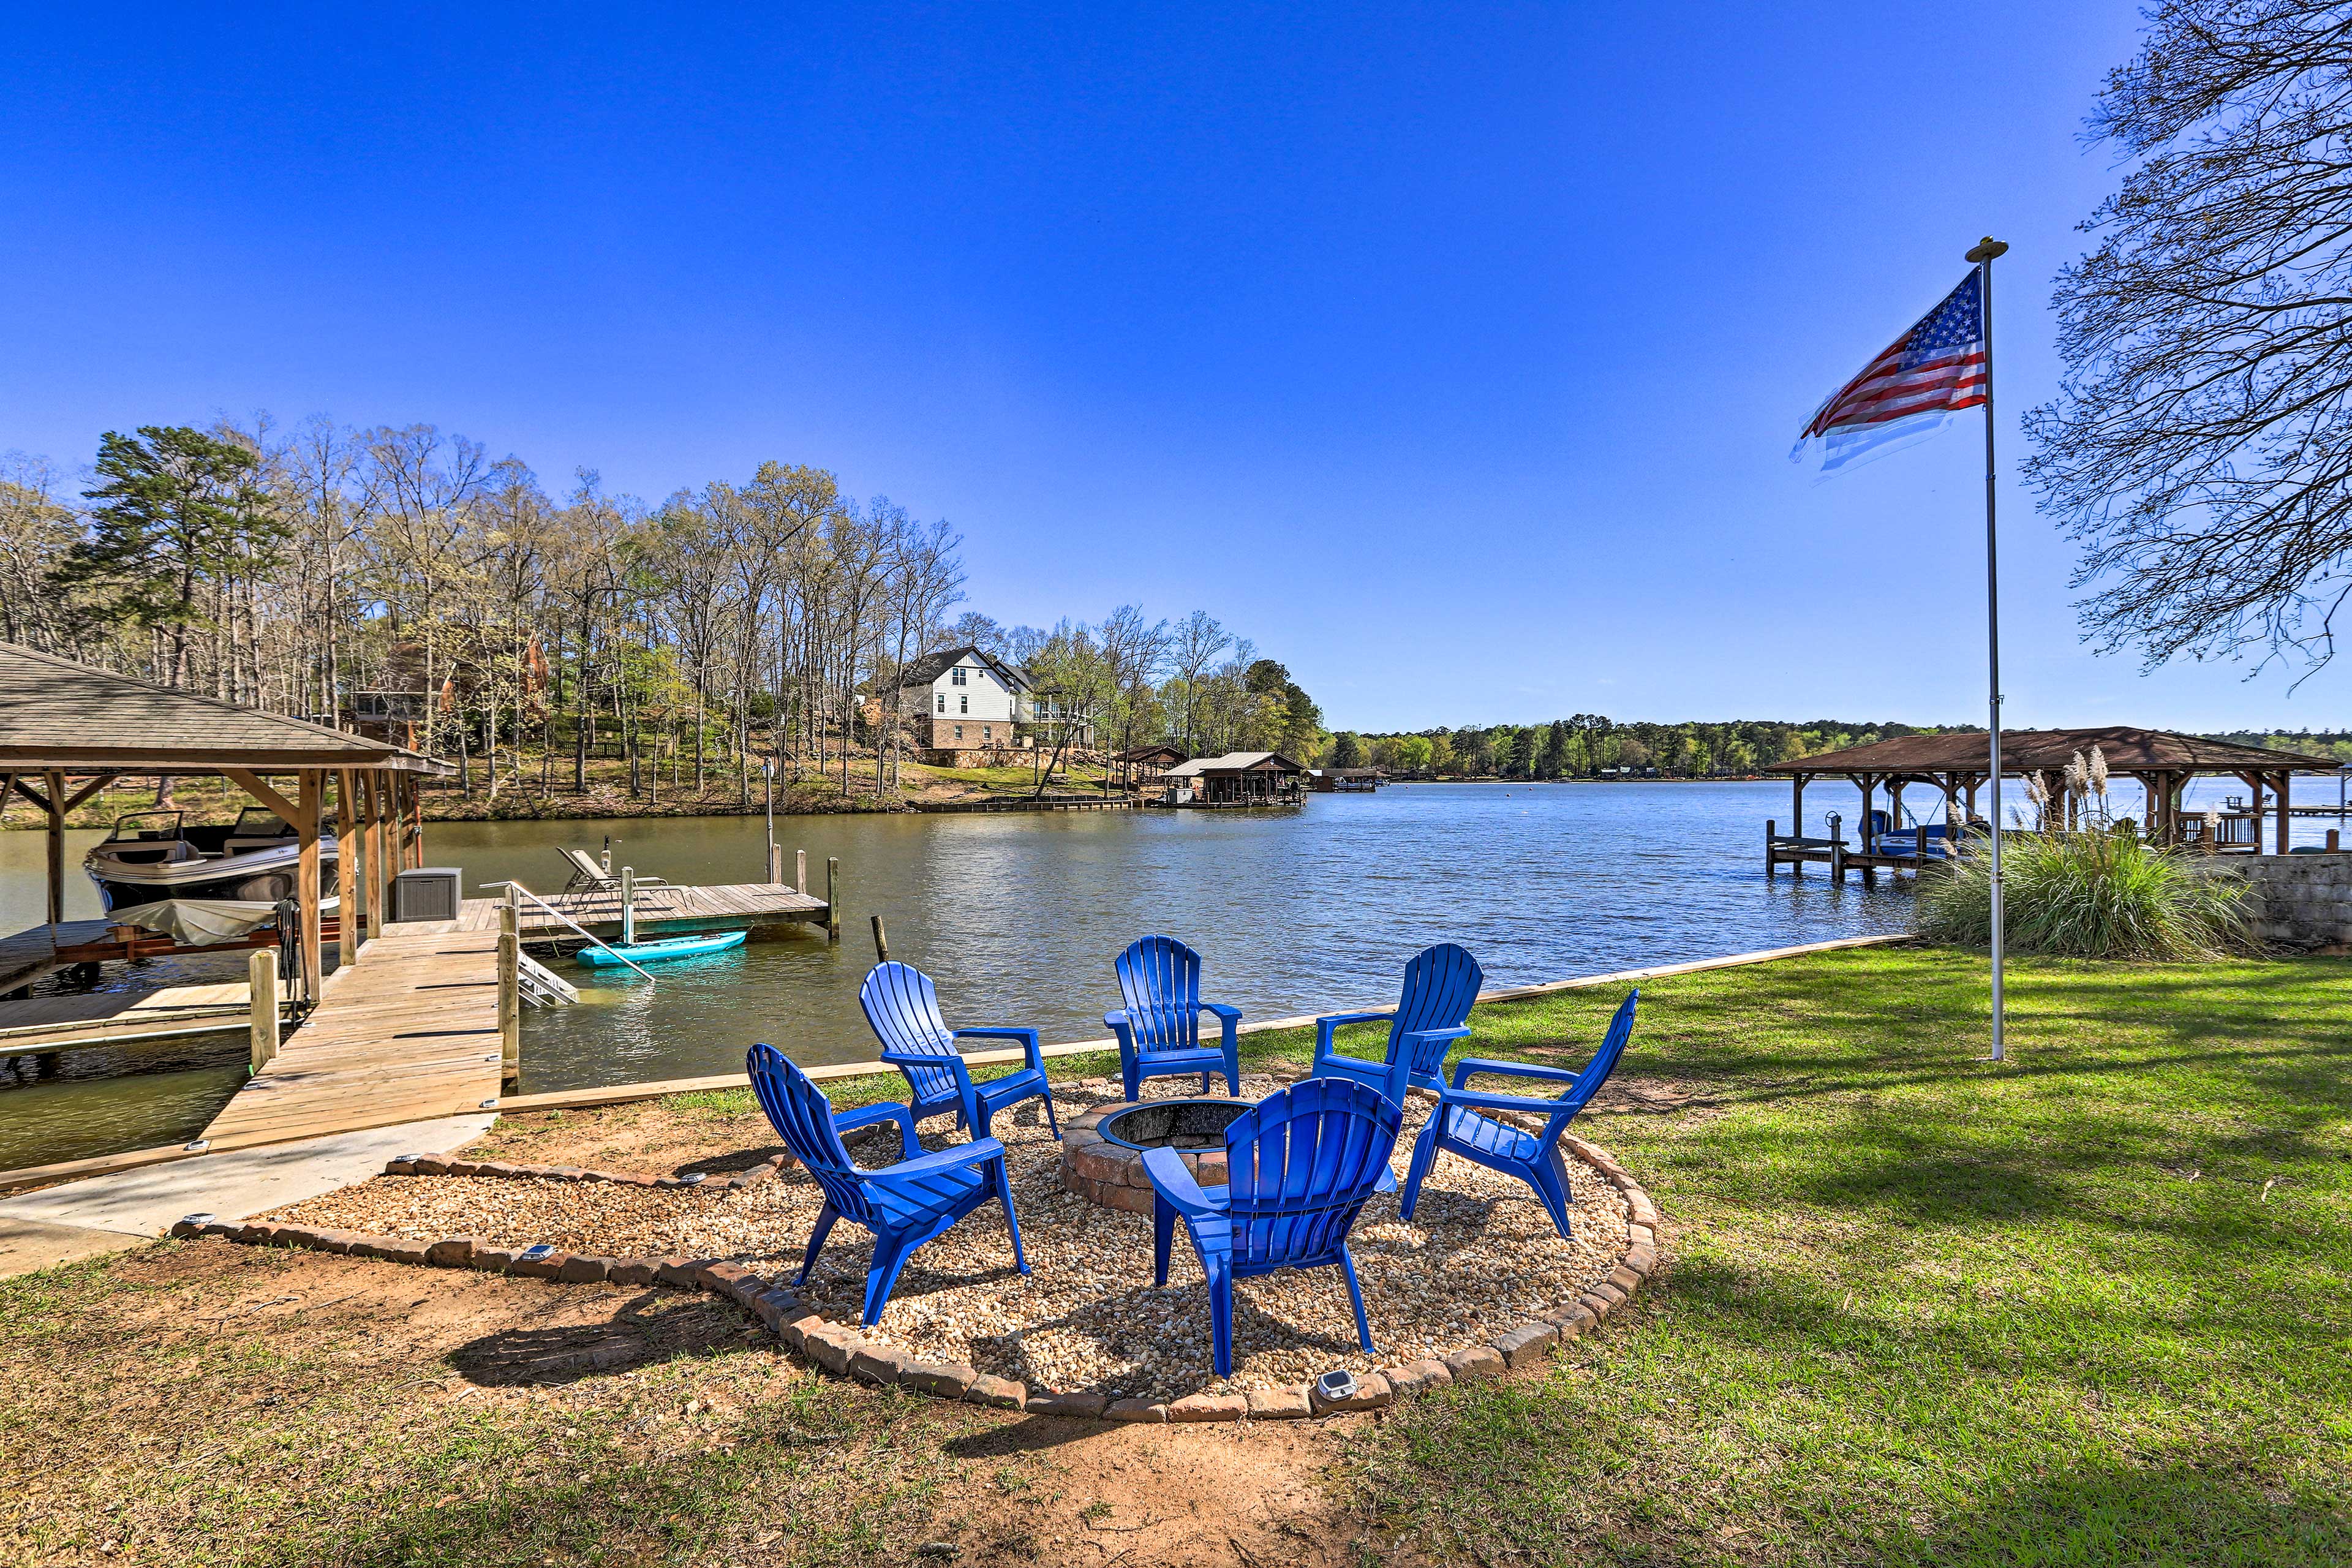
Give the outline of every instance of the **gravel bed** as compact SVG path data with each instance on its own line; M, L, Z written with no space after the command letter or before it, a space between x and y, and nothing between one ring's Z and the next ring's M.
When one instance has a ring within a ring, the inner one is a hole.
M1101 1208L1061 1188L1055 1144L1034 1100L994 1120L993 1131L1006 1143L1031 1275L1016 1274L1001 1210L990 1205L918 1251L905 1268L881 1326L864 1332L929 1361L963 1363L1038 1387L1170 1397L1297 1384L1337 1365L1360 1372L1444 1354L1491 1339L1606 1278L1628 1250L1626 1202L1606 1181L1572 1160L1574 1241L1562 1241L1526 1186L1453 1156L1439 1157L1412 1222L1400 1219L1395 1196L1374 1197L1350 1235L1377 1352L1358 1349L1344 1279L1337 1268L1284 1272L1236 1283L1234 1377L1219 1380L1211 1370L1208 1308L1200 1269L1180 1225L1168 1289L1152 1289L1150 1218ZM822 1194L797 1167L777 1180L730 1192L645 1189L604 1184L468 1177L383 1177L276 1212L270 1218L422 1239L460 1235L611 1256L688 1256L733 1259L785 1281L794 1270ZM871 1247L866 1233L845 1223L836 1226L802 1297L823 1315L856 1325ZM1115 1082L1094 1079L1055 1086L1056 1110L1065 1117L1119 1095ZM1394 1154L1400 1179L1429 1107L1415 1095ZM869 1165L897 1156L895 1128L856 1149ZM1147 1099L1182 1096L1188 1084L1165 1079L1146 1086ZM1272 1092L1280 1082L1253 1074L1242 1083L1244 1100ZM947 1118L934 1118L927 1147L954 1142Z

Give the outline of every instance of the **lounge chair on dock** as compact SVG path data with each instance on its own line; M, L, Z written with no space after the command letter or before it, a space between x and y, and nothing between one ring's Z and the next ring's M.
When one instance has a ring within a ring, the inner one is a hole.
M557 851L571 869L572 877L562 891L567 893L583 891L618 892L621 887L621 877L606 870L583 850L560 847ZM635 887L641 889L667 888L670 885L662 878L635 874L632 879Z

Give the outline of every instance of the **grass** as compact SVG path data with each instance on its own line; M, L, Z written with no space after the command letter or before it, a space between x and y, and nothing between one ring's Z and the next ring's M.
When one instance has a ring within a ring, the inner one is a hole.
M1529 1563L2323 1564L2352 1560L2342 1476L2352 1467L2351 964L2329 959L2153 966L2032 958L2013 965L2010 1063L1983 1062L1984 963L1950 950L1880 949L1670 979L1650 985L1623 1073L1691 1091L1680 1111L1590 1117L1582 1128L1637 1172L1667 1214L1670 1273L1622 1321L1526 1377L1438 1393L1329 1438L1322 1505L1359 1558ZM793 1374L727 1324L679 1317L678 1349L627 1375L454 1399L452 1356L378 1330L274 1326L270 1302L338 1261L237 1250L235 1276L175 1277L177 1245L0 1284L0 1445L20 1483L0 1505L0 1560L77 1559L119 1531L126 1553L204 1563L906 1562L926 1540L960 1540L966 1562L1027 1561L1033 1509L1092 1507L1076 1467L1108 1437L1059 1447L1013 1419ZM1580 1058L1619 996L1612 989L1482 1011L1479 1053ZM1250 1058L1304 1059L1312 1042L1303 1033L1244 1037ZM747 1095L693 1096L694 1121L749 1114ZM844 1104L893 1091L876 1079L833 1086ZM1104 1059L1073 1058L1056 1075L1102 1071Z
M2339 960L2151 967L2039 960L2014 968L2010 1063L1981 1061L1987 988L1981 961L1938 951L1895 950L1691 976L1648 991L1630 1071L1696 1080L1712 1114L1604 1120L1586 1129L1639 1173L1669 1217L1672 1273L1631 1328L1555 1360L1547 1376L1426 1399L1358 1443L1347 1484L1369 1531L1491 1562L2322 1564L2352 1560L2342 1476L2352 1462L2352 1228L2345 1162L2352 1158L2352 971ZM1591 1038L1608 998L1590 994L1492 1012L1480 1048L1525 1049L1566 1030Z

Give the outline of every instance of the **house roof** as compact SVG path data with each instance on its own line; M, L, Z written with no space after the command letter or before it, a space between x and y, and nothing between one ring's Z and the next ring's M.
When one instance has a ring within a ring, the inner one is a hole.
M1234 773L1251 771L1303 772L1299 765L1278 753L1268 752L1234 752L1213 757L1194 759L1167 770L1168 776L1202 776L1213 773Z
M308 768L383 768L419 773L446 773L447 765L413 752L299 720L137 679L16 644L0 642L0 771L215 772L225 766L274 772Z
M898 679L898 689L931 686L950 668L969 658L994 672L1009 690L1019 693L1029 690L1031 683L1019 670L971 645L963 645L922 656L904 668Z
M2002 731L2003 771L2021 773L2064 768L2074 754L2097 746L2115 773L2173 773L2266 772L2307 769L2334 772L2341 766L2335 759L2276 751L2172 732L2118 726L2091 729ZM1762 772L1790 774L1984 773L1988 760L1988 737L1981 731L1904 736L1790 762L1769 764Z
M1171 763L1183 763L1187 756L1181 749L1166 744L1136 747L1117 754L1113 761L1129 763L1150 762L1164 758Z

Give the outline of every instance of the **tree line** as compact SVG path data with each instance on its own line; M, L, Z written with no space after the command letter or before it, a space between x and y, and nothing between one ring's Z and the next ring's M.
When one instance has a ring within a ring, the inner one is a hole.
M820 467L766 461L745 479L680 488L656 503L609 492L593 469L553 495L524 462L429 425L352 428L320 416L295 425L149 426L103 436L86 484L73 485L48 460L12 452L0 458L0 637L192 691L328 722L369 715L411 725L419 748L457 762L464 790L587 788L591 757L625 759L631 795L727 786L748 804L761 763L879 792L898 787L908 739L895 700L897 672L927 652L968 641L1025 668L1041 690L1037 742L1060 752L1171 741L1192 751L1322 748L1320 712L1283 668L1202 610L1171 622L1124 605L1098 621L1007 627L976 613L949 618L965 598L960 535L944 521L921 521L884 496L859 501Z
M1915 733L1968 732L1973 726L1918 727L1892 722L1863 723L1822 720L1802 723L1766 721L1669 723L1616 721L1588 713L1541 724L1435 729L1406 733L1370 734L1342 731L1333 737L1328 763L1335 767L1374 766L1401 777L1492 777L1536 780L1589 778L1626 773L1684 777L1739 776L1769 764Z

